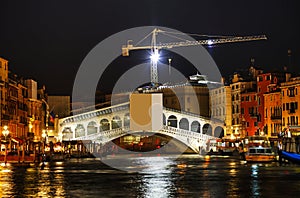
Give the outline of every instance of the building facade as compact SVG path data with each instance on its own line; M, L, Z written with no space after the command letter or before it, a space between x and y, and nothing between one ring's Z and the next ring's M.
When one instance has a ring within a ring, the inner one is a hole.
M300 77L295 77L297 78L292 78L287 82L281 83L282 104L282 127L284 131L286 129L284 128L289 128L292 132L296 133L298 132L300 127L299 124L300 112L299 107L300 101L300 97L299 93L300 89Z
M277 137L278 133L281 132L282 128L282 98L280 90L279 89L276 91L269 92L265 94L264 95L264 119L265 131L264 129L265 134L269 137Z

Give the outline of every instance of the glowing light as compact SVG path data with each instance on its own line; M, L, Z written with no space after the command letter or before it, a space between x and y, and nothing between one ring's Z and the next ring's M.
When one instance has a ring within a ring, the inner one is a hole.
M213 43L213 41L212 40L208 40L207 43L208 45L212 45Z
M159 60L159 53L156 51L150 56L151 60L151 61L156 62L160 61Z

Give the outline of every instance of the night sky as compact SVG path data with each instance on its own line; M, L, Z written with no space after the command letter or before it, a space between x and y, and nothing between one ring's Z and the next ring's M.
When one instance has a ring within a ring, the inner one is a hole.
M66 94L71 95L73 83L77 70L84 58L91 49L104 39L111 35L126 29L141 26L163 26L176 29L182 32L215 35L255 35L264 34L268 37L268 41L262 41L224 45L215 47L209 50L224 76L230 74L238 68L247 68L250 64L250 58L254 56L256 65L261 67L266 71L270 71L276 68L278 69L288 64L287 50L292 49L292 70L300 73L299 64L300 47L299 12L297 0L288 0L216 1L193 1L155 0L147 1L141 0L119 1L115 0L105 1L100 0L88 1L71 0L33 1L0 1L0 57L4 58L9 60L9 67L11 71L23 77L36 79L40 86L45 84L49 94ZM113 85L116 79L110 78L102 89L106 90ZM173 66L180 68L174 59ZM187 71L191 74L196 71Z

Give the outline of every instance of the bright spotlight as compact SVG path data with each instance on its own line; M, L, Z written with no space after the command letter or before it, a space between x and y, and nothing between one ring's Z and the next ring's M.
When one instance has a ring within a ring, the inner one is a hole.
M213 43L213 41L212 40L208 40L207 44L210 45L214 44Z
M159 54L160 53L157 52L153 53L150 57L153 62L158 62L159 58Z

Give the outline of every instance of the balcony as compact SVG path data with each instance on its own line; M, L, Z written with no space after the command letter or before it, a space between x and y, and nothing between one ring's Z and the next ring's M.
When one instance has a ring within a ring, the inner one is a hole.
M291 114L296 113L295 109L293 108L294 109L289 109L288 113Z
M18 98L16 96L10 95L9 97L8 95L8 100L11 101L16 101L14 102L18 101Z
M249 113L250 117L257 118L258 116L258 114L256 113Z
M295 95L294 94L290 94L287 96L291 97L295 97Z
M275 114L271 115L271 120L281 120L282 118L282 116L280 115L273 115Z

